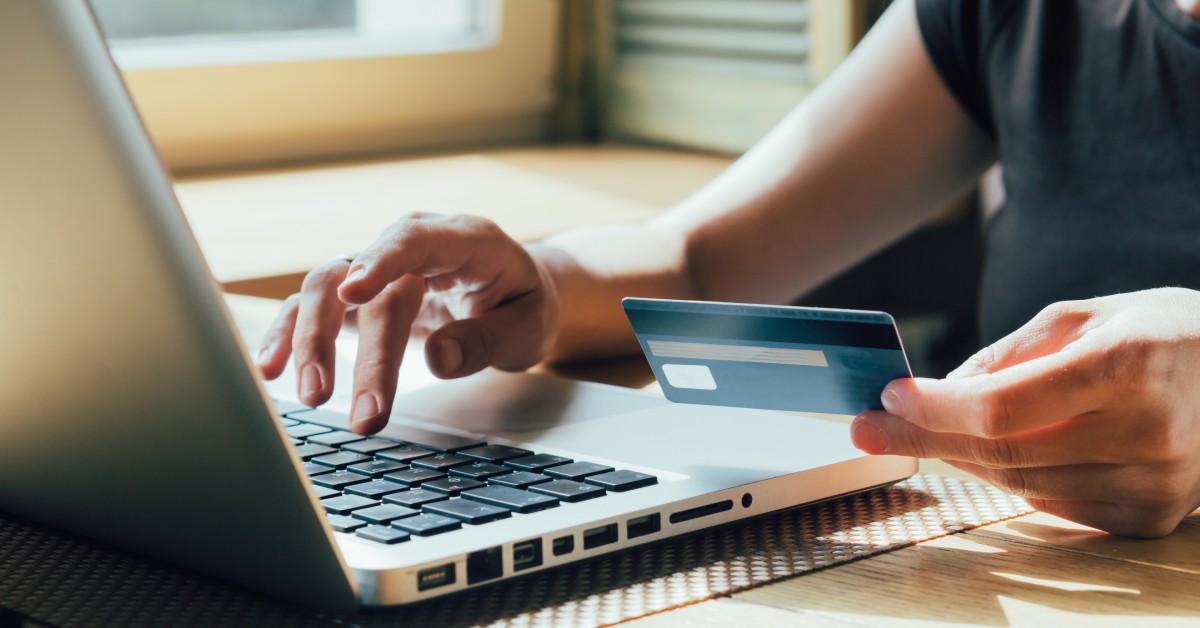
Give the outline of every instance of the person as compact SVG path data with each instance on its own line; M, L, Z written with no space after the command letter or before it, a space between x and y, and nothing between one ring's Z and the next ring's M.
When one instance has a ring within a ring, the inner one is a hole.
M857 416L850 429L855 445L869 453L939 458L1024 498L1037 509L1120 535L1151 538L1167 534L1200 504L1200 234L1200 6L1200 0L897 0L842 65L758 144L704 189L645 225L586 227L522 247L487 220L466 216L406 215L352 260L334 260L307 274L301 292L286 301L258 360L265 377L278 377L294 354L301 401L318 406L332 394L335 337L348 317L356 320L361 342L353 375L352 429L363 435L381 430L391 411L401 356L411 334L424 338L429 369L442 378L462 377L488 367L517 370L539 363L637 352L619 304L623 296L786 303L916 227L974 184L993 162L1003 164L1007 201L990 228L980 308L987 346L946 378L895 380L882 392L882 409Z

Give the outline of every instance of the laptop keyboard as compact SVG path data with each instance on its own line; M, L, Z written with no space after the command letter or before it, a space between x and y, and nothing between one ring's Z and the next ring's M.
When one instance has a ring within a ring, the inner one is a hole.
M391 544L457 531L465 525L480 525L603 497L611 491L622 492L657 484L656 476L560 456L415 429L406 440L363 436L304 421L304 413L318 412L289 402L276 402L287 432L334 530L380 543Z

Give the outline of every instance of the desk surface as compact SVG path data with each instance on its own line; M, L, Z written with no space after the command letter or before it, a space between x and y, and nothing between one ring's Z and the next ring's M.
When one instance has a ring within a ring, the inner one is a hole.
M1119 539L1039 512L729 596L655 615L628 624L640 628L675 626L785 625L872 626L926 625L933 622L993 626L1021 625L1090 626L1109 624L1136 625L1200 625L1200 511L1167 538L1149 541ZM228 301L247 341L254 344L276 312L276 301L232 296ZM611 366L591 372L577 369L570 374L599 381L630 380ZM960 472L937 461L922 463L922 471L963 476Z

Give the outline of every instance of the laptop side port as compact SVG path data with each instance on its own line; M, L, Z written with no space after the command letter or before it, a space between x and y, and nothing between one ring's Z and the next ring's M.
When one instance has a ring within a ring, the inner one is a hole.
M710 504L671 514L668 521L672 524L676 524L732 510L733 506L732 499Z
M583 531L583 546L585 550L617 542L618 528L616 523L615 523Z
M554 539L552 543L552 551L554 556L558 556L568 554L574 551L574 536L565 536Z
M500 577L503 573L502 552L502 547L495 547L470 553L467 557L467 583L472 584Z
M542 542L540 538L514 544L513 549L513 570L514 572L542 565L543 560L542 557Z
M417 580L418 590L422 591L446 585L453 584L456 580L456 571L454 562L436 567L424 569L417 573Z
M655 512L654 514L646 515L628 520L626 526L627 532L626 537L631 539L659 532L661 529L661 515Z

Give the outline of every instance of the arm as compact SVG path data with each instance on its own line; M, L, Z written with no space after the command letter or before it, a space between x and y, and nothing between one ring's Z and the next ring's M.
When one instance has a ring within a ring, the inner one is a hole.
M559 286L561 331L552 356L561 359L637 351L618 303L626 295L757 302L788 302L909 231L974 184L994 158L992 143L969 120L936 74L922 43L912 1L896 2L844 64L755 147L707 187L649 225L581 229L552 239L534 251Z

